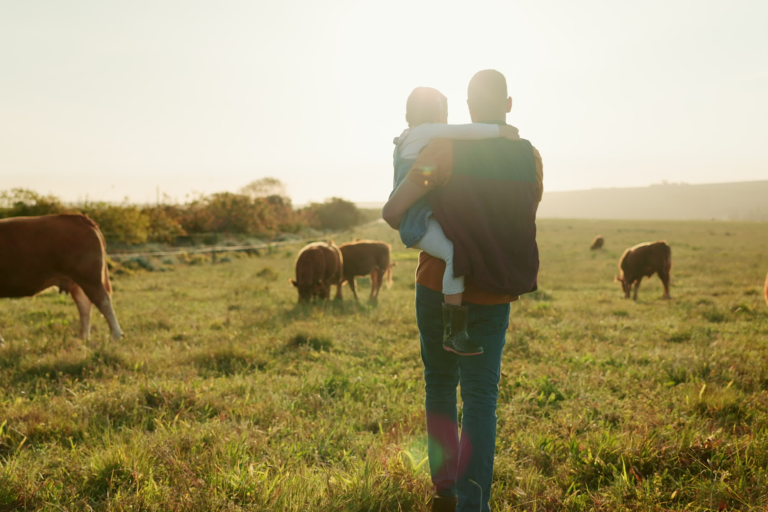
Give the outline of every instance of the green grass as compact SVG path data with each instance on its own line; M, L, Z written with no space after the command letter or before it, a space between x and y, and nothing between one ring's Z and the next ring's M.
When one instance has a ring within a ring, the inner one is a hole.
M257 256L186 262L140 262L114 279L116 311L128 336L120 342L109 341L105 320L94 313L94 337L86 344L76 338L77 310L68 297L48 292L33 299L3 301L0 320L6 343L0 350L0 510L88 510L425 511L430 489L426 462L423 380L413 305L414 253L395 244L394 287L382 291L378 305L353 302L347 287L345 302L297 307L295 289L288 283L297 246ZM513 304L500 386L497 456L493 501L495 511L762 510L768 505L768 313L760 288L768 267L767 224L703 222L626 222L553 220L539 222L542 262L539 292ZM618 258L628 245L665 238L673 248L672 301L662 301L659 280L642 283L639 302L624 301L619 285L613 282ZM356 237L396 241L396 233L376 224L335 239L340 243ZM595 234L606 236L606 249L594 253L587 249Z

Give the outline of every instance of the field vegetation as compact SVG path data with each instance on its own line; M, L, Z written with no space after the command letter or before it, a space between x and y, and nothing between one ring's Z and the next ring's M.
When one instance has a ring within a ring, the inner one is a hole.
M113 277L115 309L127 335L121 342L110 342L105 321L94 315L94 337L86 343L76 338L78 313L68 297L54 293L1 303L0 324L6 343L0 350L0 510L267 511L426 511L431 488L427 472L423 381L413 303L413 278L417 254L396 243L396 234L381 223L365 225L336 238L337 244L358 237L390 241L397 264L393 289L382 290L378 304L354 303L347 287L344 301L298 306L296 292L288 282L299 245L248 255L146 261ZM768 240L765 223L546 220L539 223L541 256L540 290L513 304L500 386L497 456L492 506L495 511L635 511L764 510L768 505L768 311L761 292L768 265ZM659 281L643 282L638 302L624 300L614 277L621 252L634 243L665 238L673 248L672 301L662 301ZM589 243L597 233L606 237L605 250L589 252Z
M297 209L285 193L285 185L275 178L262 178L244 187L236 193L223 192L197 196L182 204L171 202L168 197L154 205L135 205L126 201L120 204L86 201L79 204L66 204L57 197L23 189L16 189L0 192L0 218L67 213L84 213L97 222L112 248L135 246L148 243L182 245L216 243L225 238L254 238L269 240L280 234L302 234L346 230L379 217L380 211L361 210L352 202L339 198L330 198L322 203L313 203Z

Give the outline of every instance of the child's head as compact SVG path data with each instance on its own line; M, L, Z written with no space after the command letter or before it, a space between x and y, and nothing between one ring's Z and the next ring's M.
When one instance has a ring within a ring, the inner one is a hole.
M406 117L409 127L414 127L426 123L447 123L447 98L434 88L422 87L416 87L408 97L406 108Z

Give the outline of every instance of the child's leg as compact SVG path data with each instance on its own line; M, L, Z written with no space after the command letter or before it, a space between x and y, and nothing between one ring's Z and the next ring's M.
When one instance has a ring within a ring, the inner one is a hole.
M446 303L458 306L462 305L462 299L464 288L464 276L454 277L453 257L454 257L453 243L446 237L440 225L434 218L430 218L428 222L428 226L425 234L414 247L423 250L432 256L445 261L446 269L442 281L444 298Z
M444 234L440 225L435 219L430 218L426 233L419 242L417 246L434 257L439 258L447 262L442 284L445 303L443 305L443 323L444 329L443 348L459 355L469 356L483 354L483 348L470 340L467 332L468 312L468 307L462 305L464 286L464 277L454 278L453 255L453 244Z

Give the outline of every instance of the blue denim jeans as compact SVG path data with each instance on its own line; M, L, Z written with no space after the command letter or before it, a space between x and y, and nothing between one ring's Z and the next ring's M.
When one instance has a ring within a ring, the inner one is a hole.
M510 310L510 304L490 305L469 304L468 331L470 338L484 348L484 354L476 356L459 356L442 348L443 327L442 316L443 294L417 284L416 291L416 310L421 342L421 354L425 369L426 408L430 472L438 496L458 496L457 512L490 511L489 502L493 472L496 436L496 412L502 355ZM463 411L460 438L457 414L457 387L460 383Z

